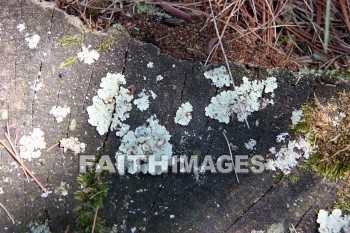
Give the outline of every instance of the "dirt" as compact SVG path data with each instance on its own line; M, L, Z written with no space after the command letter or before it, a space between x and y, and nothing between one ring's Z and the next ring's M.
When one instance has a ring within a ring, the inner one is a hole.
M208 45L210 40L216 37L215 28L211 25L206 25L206 21L203 19L196 18L190 22L185 22L185 25L175 26L169 26L164 23L158 21L151 16L144 14L135 14L131 17L127 17L128 14L133 12L127 12L119 18L118 22L125 27L132 36L142 41L153 44L160 48L162 53L168 54L177 59L193 62L198 61L205 63L208 57ZM239 38L238 34L229 29L225 34L223 38L224 47L228 60L240 64L246 64L248 63L260 66L269 67L283 67L292 70L296 69L297 65L275 49L266 44L259 44L257 45L248 43L244 38ZM224 56L219 48L214 55L209 61L209 63L224 63Z

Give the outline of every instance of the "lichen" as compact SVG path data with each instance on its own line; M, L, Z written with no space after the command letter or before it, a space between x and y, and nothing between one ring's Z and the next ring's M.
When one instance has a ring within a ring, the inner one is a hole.
M172 153L172 146L169 142L171 136L164 126L160 125L158 120L155 116L151 116L147 121L145 125L137 127L134 131L130 131L123 136L119 150L116 154L116 156L125 155L127 160L126 162L127 170L130 174L134 174L138 172L141 172L145 174L149 173L153 175L158 175L164 172L161 167L157 167L153 173L150 172L148 168L147 158L154 155L155 159L161 159L161 156L166 156L170 161ZM128 160L128 156L144 156L144 163L140 167L140 171L135 167L132 160ZM118 167L118 164L115 165Z
M342 216L342 211L339 209L334 209L331 214L327 213L329 212L322 209L321 209L318 214L317 218L317 222L320 226L318 229L320 233L327 233L346 232L350 232L349 230L350 224L350 215L346 215Z
M301 158L308 159L310 155L314 149L312 145L307 141L303 138L301 138L297 141L298 140L292 140L288 142L288 145L285 145L280 148L280 150L275 153L275 160L271 159L267 159L267 163L265 164L265 168L268 170L274 170L278 169L280 170L286 175L290 174L292 168L298 165L299 161Z
M67 106L62 107L58 106L53 106L50 111L49 113L53 115L55 118L57 122L58 123L62 122L65 117L70 113L70 107L65 107Z
M154 66L153 62L149 62L148 64L147 62L147 67L150 68L154 68Z
M95 126L99 134L102 135L108 132L109 128L113 130L117 129L129 116L129 111L133 108L131 103L133 96L129 90L121 86L121 85L126 83L124 76L120 73L116 74L108 73L106 77L101 79L100 88L97 92L97 96L93 96L93 104L86 109L89 115L89 119L88 121L91 125Z
M96 127L96 129L100 135L103 135L108 132L109 127L112 121L112 116L114 108L114 107L113 103L106 104L102 99L97 96L93 96L93 103L91 106L87 107L87 110L89 117L88 123Z
M34 128L32 133L28 136L22 136L19 142L20 146L20 157L29 161L30 161L41 156L41 150L45 148L46 147L46 143L44 137L44 132L42 131L38 128Z
M296 125L297 124L301 121L301 117L303 113L303 110L294 110L292 113L291 122L292 120L292 125Z
M29 48L32 49L36 48L40 40L40 36L36 34L33 35L33 36L25 38L25 42L26 41Z
M216 87L221 88L225 86L229 87L232 83L232 81L225 66L220 66L220 67L207 71L204 74L205 78L208 79L212 80L213 83Z
M85 143L81 143L78 139L78 138L71 137L69 138L64 138L60 140L60 147L62 147L65 153L68 150L70 150L74 152L74 154L78 154L84 152L85 150L86 145Z
M180 107L178 109L176 113L176 115L174 119L175 123L185 126L188 125L192 118L192 116L193 106L188 102L184 103L182 103Z
M66 196L68 195L68 191L66 187L66 185L69 189L69 184L68 184L65 182L61 181L60 185L55 189L55 193L61 196Z
M25 30L26 27L24 23L22 24L18 24L17 28L19 32L23 32L21 31Z
M89 65L90 65L95 62L95 61L99 59L100 55L96 50L89 50L89 49L91 46L86 47L85 45L82 45L82 52L77 53L77 56L79 60Z
M157 75L156 77L156 81L160 81L163 80L164 77L161 75Z
M232 91L223 91L219 94L211 99L211 103L205 108L205 115L224 123L228 124L231 116L236 113L238 121L242 122L250 115L254 112L265 108L269 104L274 105L273 99L263 98L263 92L266 94L271 93L271 98L273 98L273 91L277 88L276 77L270 77L265 80L260 81L256 80L250 82L247 77L243 77L243 83Z
M133 103L135 104L140 111L144 111L148 109L149 107L149 95L147 94L145 89L143 89L141 93L138 94L138 97L140 98L135 99Z
M48 225L48 221L47 218L43 224L40 224L36 222L32 223L32 221L29 225L29 228L31 233L51 233L51 232Z
M250 151L254 150L255 147L257 143L257 141L253 139L251 139L246 143L244 143L245 148Z

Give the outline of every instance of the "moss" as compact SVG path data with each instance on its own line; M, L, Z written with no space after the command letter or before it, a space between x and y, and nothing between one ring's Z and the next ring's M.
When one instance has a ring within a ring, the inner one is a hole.
M306 162L305 166L310 170L315 172L319 175L329 180L335 180L344 179L350 175L350 143L350 135L349 131L350 123L350 93L343 92L339 94L338 98L323 104L315 97L315 108L305 107L305 112L301 124L296 126L301 133L309 132L309 140L316 145L316 150L312 153L310 157Z
M72 66L78 62L78 57L76 56L72 56L68 57L65 61L61 62L60 67L61 68L67 67L71 67Z
M337 195L338 195L338 199L335 205L335 209L336 208L343 210L350 211L350 188L349 179L347 183L343 188L342 188L338 190Z
M314 149L309 157L302 166L307 169L314 172L325 179L331 181L345 181L345 186L338 191L338 201L335 207L345 210L350 210L350 143L350 93L343 92L336 98L322 102L315 96L313 106L309 105L302 106L302 110L304 111L301 122L296 125L291 127L292 131L296 134L306 134L307 140L313 144L315 149Z
M102 209L104 206L104 200L107 196L109 188L107 184L103 179L103 173L96 172L96 165L100 159L103 151L100 151L99 155L96 156L95 161L91 165L86 174L78 174L77 181L81 189L75 192L75 199L81 202L80 203L76 210L78 217L76 221L76 226L79 231L87 232L91 232L95 216L97 209ZM97 216L95 225L94 232L105 232L105 221Z
M101 52L107 52L111 50L111 46L112 46L115 40L114 37L111 36L107 39L102 41L100 45L96 47L96 51Z
M116 23L117 24L113 24L111 27L111 28L116 30L120 32L122 32L126 30L124 26L120 24Z
M350 72L348 71L332 70L330 70L326 72L326 75L333 77L336 77L344 79L348 81L350 81Z
M284 176L283 172L279 171L277 171L274 175L274 177L276 181L277 182L281 181L284 177Z
M154 11L154 6L152 4L140 3L142 2L137 2L136 5L137 13L142 14L142 13L146 13L147 15Z
M82 39L81 38L77 36L71 37L69 37L65 35L65 36L62 37L56 44L56 45L67 46L74 45L78 45L80 44Z

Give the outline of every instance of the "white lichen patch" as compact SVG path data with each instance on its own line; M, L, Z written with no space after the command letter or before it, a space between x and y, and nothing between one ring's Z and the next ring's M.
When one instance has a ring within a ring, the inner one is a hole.
M262 98L263 92L266 94L271 93L271 98L273 98L273 90L277 88L276 77L270 77L265 80L260 81L256 80L250 82L247 77L243 77L243 84L231 91L224 91L219 94L211 99L211 103L205 108L205 115L211 118L227 124L229 123L230 118L233 114L237 114L238 121L242 122L250 115L254 112L265 108L269 104L274 105L273 99Z
M118 95L114 97L115 101L115 112L113 115L113 117L111 126L111 130L114 130L122 124L122 122L129 118L129 112L131 111L132 107L132 101L134 97L130 92L129 90L123 87L120 87L119 93Z
M0 119L3 120L7 120L9 115L8 113L8 109L0 109Z
M89 49L91 46L86 47L85 45L82 45L82 52L77 53L77 56L79 60L89 65L90 65L95 62L95 61L99 59L100 55L96 50L89 50Z
M150 95L146 94L146 90L144 88L141 93L138 94L138 97L140 98L135 99L133 103L135 104L140 111L144 111L148 109L149 107L149 96Z
M102 135L108 132L110 125L110 129L113 130L117 129L129 116L129 111L133 108L131 103L133 96L128 89L120 86L126 83L125 79L123 75L119 73L115 74L108 73L106 77L101 79L100 89L97 91L98 95L93 97L93 105L86 108L89 115L89 119L88 121L91 125L95 126L99 134Z
M156 81L160 81L164 79L165 78L161 75L157 75L156 77Z
M26 27L24 23L20 23L22 24L18 24L17 28L19 32L23 32L21 31L25 30Z
M58 106L53 106L50 111L49 113L53 115L58 123L62 122L65 117L70 113L70 107L65 107L67 106L62 107Z
M69 187L69 186L66 182L62 182L62 180L60 184L55 190L55 193L62 196L66 196L68 195L68 191L66 187L70 188Z
M116 157L122 155L127 156L126 160L126 164L127 170L130 174L134 174L138 172L141 172L145 174L149 173L153 175L158 175L164 172L160 167L156 167L154 172L149 171L147 161L150 156L154 156L155 160L160 160L161 156L165 156L170 162L172 153L172 146L169 142L171 136L164 126L160 125L158 120L153 116L148 119L146 124L142 126L137 127L134 131L129 131L122 139L121 144L119 148L119 152L116 153ZM135 165L132 160L128 160L128 156L140 156L144 158L144 163L141 164L139 170ZM117 169L119 164L116 164ZM171 164L169 161L169 165Z
M44 85L42 81L41 83L38 79L31 87L32 90L36 92L42 89Z
M155 99L156 99L157 95L156 93L151 90L149 91L152 98Z
M40 195L40 197L45 198L46 198L53 192L51 191L47 191L43 193Z
M74 152L74 154L78 154L84 152L86 147L86 144L79 141L78 138L71 137L69 138L64 138L60 140L60 147L62 147L65 153L68 150L70 150Z
M296 166L298 164L298 160L303 157L303 158L308 159L313 148L311 144L303 138L302 138L298 141L294 140L290 141L289 142L287 146L282 146L279 151L275 154L275 160L269 159L268 159L266 165L265 163L265 168L268 170L274 170L278 169L282 171L286 176L290 173L292 168Z
M32 223L32 221L29 225L29 229L31 233L51 233L51 232L48 225L48 221L47 218L43 224L40 224L36 222Z
M331 214L327 213L329 212L322 209L321 209L318 214L317 218L317 222L320 226L318 229L320 233L336 233L345 232L349 233L350 231L350 215L346 215L342 216L342 211L339 209L334 209Z
M106 76L107 77L102 78L101 80L100 87L102 88L97 91L98 95L105 103L109 103L112 102L112 99L119 94L119 90L121 85L126 83L125 76L119 73L116 74L108 72Z
M301 117L303 114L303 110L294 110L292 113L291 122L292 120L292 125L296 125L297 124L301 121Z
M76 129L77 123L76 119L72 119L69 125L69 129L70 131L74 131Z
M232 83L232 81L229 75L225 66L221 66L221 67L216 68L205 72L204 75L206 79L211 79L213 83L216 87L221 88L225 86L229 87Z
M41 150L45 148L46 147L46 143L44 137L44 132L42 131L38 128L34 128L32 133L28 136L22 136L19 142L20 146L20 157L29 161L30 161L41 156Z
M276 142L280 143L281 142L285 142L285 141L289 135L289 133L285 133L287 132L283 133L282 133L276 136Z
M26 41L29 48L32 49L36 48L38 44L40 41L40 36L36 34L30 37L25 38L25 42Z
M182 104L181 105L178 109L176 113L176 115L174 119L175 123L185 126L188 125L192 118L192 116L193 106L188 102Z
M117 133L116 131L116 136L121 137L122 137L130 130L130 126L126 124L122 123L121 122L117 128L116 127Z
M250 151L254 150L255 147L257 143L256 140L252 139L251 139L246 143L244 144L246 149L250 150Z
M88 123L96 127L96 129L100 135L104 135L108 130L112 120L112 116L114 108L114 104L112 103L107 104L101 99L97 96L93 96L93 102L92 106L87 107L87 110L89 117Z
M153 62L149 62L147 65L148 68L154 68L154 66Z

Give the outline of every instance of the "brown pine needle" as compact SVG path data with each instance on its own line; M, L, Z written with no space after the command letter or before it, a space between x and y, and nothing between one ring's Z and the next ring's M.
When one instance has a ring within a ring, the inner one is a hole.
M11 220L14 225L15 223L15 221L11 214L9 212L1 202L0 201L0 205L2 208L6 213Z
M91 233L94 233L95 226L96 224L97 216L99 208L98 204L95 212L93 224Z
M28 168L24 163L22 159L15 154L5 143L4 141L0 140L0 144L4 145L3 146L10 154L22 167L25 171L38 185L45 193L47 191L45 187L41 184L41 182L37 180L37 179Z
M211 1L209 1L210 9L211 11L211 15L213 19L213 22L217 38L218 38L218 43L220 47L223 54L226 65L230 78L232 81L234 89L236 89L235 83L233 78L229 62L222 42L220 34L215 17L214 11L212 7ZM249 130L250 127L248 122L247 117L244 111L243 107L241 103L239 103L240 110L242 111L242 114L244 114L245 122Z
M232 163L236 178L236 179L239 184L239 179L237 173L235 169L235 166L233 158L232 151L230 145L230 144L227 137L225 133L225 132L224 130L223 135L227 143L229 151L231 158Z
M46 150L46 152L48 152L60 144L58 143L55 144L51 146L51 147Z
M9 135L5 133L5 135L12 149L13 150L11 154L15 155L17 157L14 159L19 160L19 156L17 151L14 146L10 138L10 135ZM21 166L21 167L29 183L29 178L27 173L22 165Z

